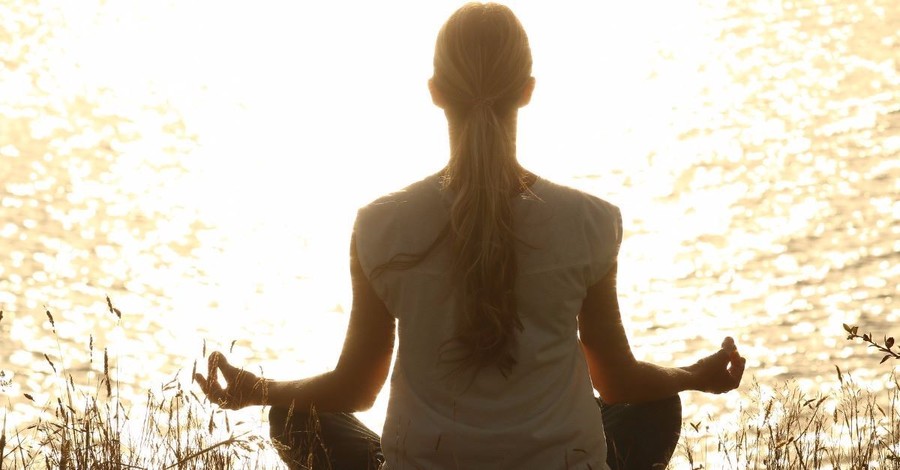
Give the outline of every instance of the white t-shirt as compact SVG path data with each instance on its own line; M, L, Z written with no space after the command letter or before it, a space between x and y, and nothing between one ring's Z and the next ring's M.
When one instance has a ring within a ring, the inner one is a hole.
M606 275L617 254L622 236L620 211L614 205L588 194L538 178L531 188L533 194L517 198L513 205L513 229L522 242L515 246L519 271L516 281L516 305L524 330L517 333L516 366L506 378L494 367L485 367L477 374L448 375L454 364L441 360L441 345L453 337L458 300L449 287L449 244L443 243L418 265L406 270L388 270L373 278L373 270L400 253L421 254L447 225L451 198L441 188L438 175L432 175L398 192L380 198L359 210L355 230L359 261L378 294L398 323L398 349L391 379L389 405L382 435L385 469L606 469L606 446L600 410L594 398L592 385L577 334L577 316L588 288Z

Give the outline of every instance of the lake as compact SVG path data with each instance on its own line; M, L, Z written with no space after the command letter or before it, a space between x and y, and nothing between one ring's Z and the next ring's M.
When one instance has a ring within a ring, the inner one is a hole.
M338 357L349 312L348 239L357 207L441 168L448 152L445 120L426 94L434 37L457 2L256 3L21 0L0 4L0 310L0 368L10 382L4 389L9 429L40 415L24 393L45 404L62 386L44 353L86 385L97 381L102 347L108 348L123 396L139 399L181 370L183 379L205 348L232 350L231 359L276 378L297 378L331 369ZM775 389L790 380L814 394L835 388L835 365L875 391L885 387L892 365L846 337L842 322L881 336L900 333L900 7L894 0L706 1L689 3L657 1L535 4L511 1L533 43L537 86L532 104L521 111L519 151L522 164L546 178L596 194L621 207L626 231L619 262L619 292L624 321L638 359L683 366L714 350L725 335L733 335L747 360L746 383ZM686 418L707 421L740 405L741 393L714 396L684 393ZM387 399L383 392L374 409L361 417L379 431ZM121 321L107 310L106 295L122 313Z

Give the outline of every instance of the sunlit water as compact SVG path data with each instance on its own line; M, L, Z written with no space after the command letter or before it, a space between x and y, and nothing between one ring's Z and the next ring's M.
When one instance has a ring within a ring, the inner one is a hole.
M232 349L234 361L283 379L328 371L340 351L349 306L348 245L356 207L439 168L447 157L445 122L427 95L433 37L456 3L404 2L298 6L289 2L79 2L22 0L0 3L0 310L0 368L12 383L3 388L9 429L38 415L25 393L44 404L61 389L44 353L85 384L95 383L104 346L109 348L123 394L137 398L202 357L202 347ZM835 365L877 391L892 366L845 338L842 322L880 334L900 334L900 8L894 0L709 1L686 6L677 2L545 6L512 3L532 37L538 90L520 118L520 159L539 174L607 198L622 208L625 220L619 286L626 325L637 357L667 365L684 365L713 350L724 335L733 335L748 360L748 378L773 388L791 379L813 392L833 387ZM685 393L686 415L695 422L735 408L741 395L713 396ZM362 418L378 431L384 416L385 393ZM106 294L123 313L121 322L106 309ZM55 336L44 309L55 317Z

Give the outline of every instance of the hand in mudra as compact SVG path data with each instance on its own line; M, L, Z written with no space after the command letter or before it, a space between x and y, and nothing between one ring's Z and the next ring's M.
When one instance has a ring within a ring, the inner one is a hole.
M738 353L734 340L730 337L726 337L720 350L682 369L689 371L695 376L697 390L717 394L724 393L737 388L740 384L747 360Z
M208 373L206 377L199 373L194 374L194 379L200 386L203 392L209 400L222 408L235 410L248 406L264 404L265 400L267 382L263 379L250 372L230 365L224 355L219 352L212 352L208 359ZM218 377L219 371L226 383L225 389L219 382Z

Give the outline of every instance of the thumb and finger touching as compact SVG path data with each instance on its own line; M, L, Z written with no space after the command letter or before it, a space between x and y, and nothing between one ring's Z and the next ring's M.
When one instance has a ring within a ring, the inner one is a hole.
M727 336L723 341L721 347L726 350L732 351L736 351L737 349L735 342L733 338L729 336Z
M218 373L221 371L223 377L229 385L234 384L244 371L229 364L225 356L219 352L213 352L208 359L208 369L206 379L199 373L194 374L194 380L200 385L201 389L210 401L218 403L224 407L228 407L228 391L221 386L218 380ZM715 353L699 361L697 365L704 363L712 366L720 374L724 373L727 378L727 388L721 391L727 391L738 387L742 378L746 363L746 359L739 354L733 338L726 336L721 345L721 349Z
M727 336L723 341L719 350L703 359L697 363L702 365L698 371L702 373L706 378L709 387L708 391L715 393L723 393L738 387L742 378L746 361L739 353L733 338Z
M740 355L732 337L726 337L722 344L723 351L727 351L728 357L728 364L727 371L734 388L738 387L742 378L746 363L746 359Z
M225 356L219 352L212 352L208 359L207 377L203 377L199 372L194 375L194 380L200 385L201 389L210 401L218 403L223 406L227 403L229 394L227 390L223 388L218 379L219 372L221 372L223 378L226 382L226 386L233 383L240 373L239 369L229 364Z

